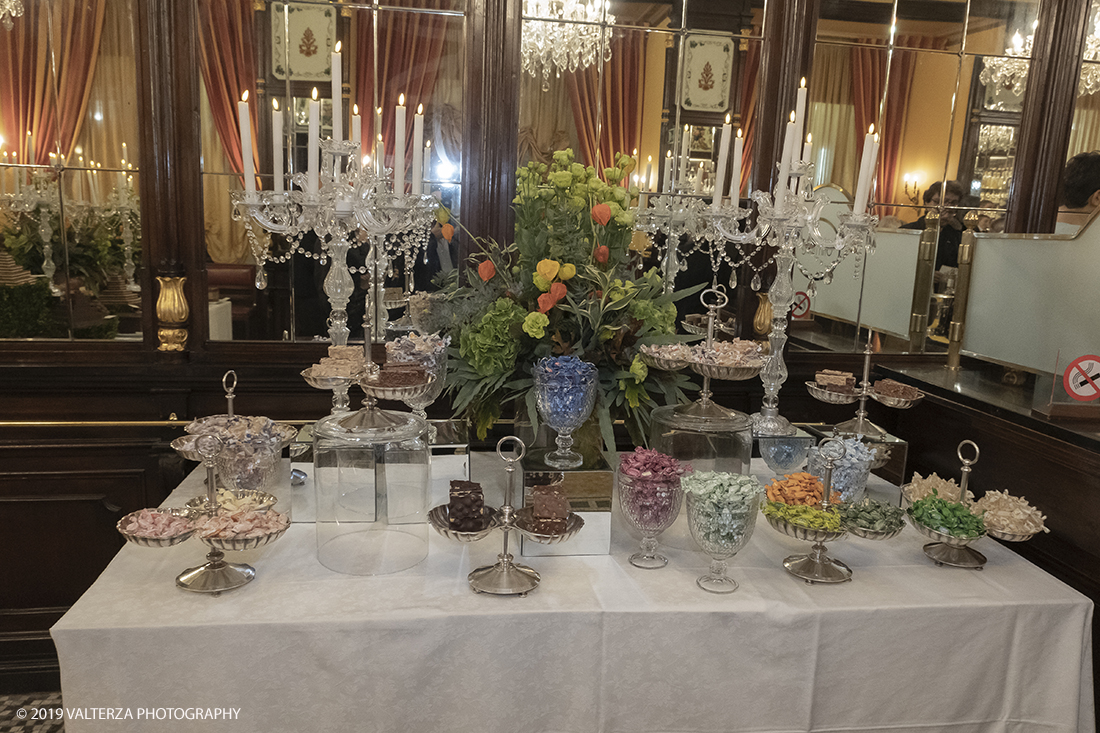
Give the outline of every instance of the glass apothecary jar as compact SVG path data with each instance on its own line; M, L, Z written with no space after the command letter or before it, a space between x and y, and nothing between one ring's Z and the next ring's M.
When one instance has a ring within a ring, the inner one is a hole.
M745 413L723 407L709 400L659 407L652 411L649 447L691 466L694 471L711 471L745 474L749 472L752 450L752 419ZM696 551L697 547L690 535L685 512L681 512L672 527L662 534L662 544L678 549Z
M331 415L318 421L314 429L314 477L317 504L316 527L318 560L327 568L350 575L380 575L398 572L413 567L428 555L429 472L430 450L427 439L428 426L426 421L412 414L365 408L357 412Z
M653 410L651 420L650 447L691 466L695 471L717 471L739 474L748 473L752 451L751 419L744 413L726 408L709 401L705 402L698 401L692 403L660 407Z

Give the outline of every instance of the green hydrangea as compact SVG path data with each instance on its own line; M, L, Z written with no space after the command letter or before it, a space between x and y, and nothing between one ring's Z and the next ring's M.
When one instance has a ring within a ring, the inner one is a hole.
M567 189L573 184L573 175L568 171L554 171L549 174L548 179L551 184L556 187L562 189Z
M524 320L523 327L524 332L533 338L538 339L542 339L545 335L545 327L549 325L549 319L547 315L539 312L530 312Z
M629 305L629 312L632 317L649 325L658 333L669 334L675 333L675 326L677 315L676 307L672 302L659 307L652 300L636 299Z
M543 292L548 292L552 283L536 272L532 276L533 282L538 289Z
M635 355L630 366L629 371L639 383L644 382L648 376L648 367L641 359L640 355Z
M462 331L460 339L460 354L482 376L507 373L514 369L519 347L518 341L511 332L512 326L524 320L527 312L513 301L506 298L499 298L475 325Z

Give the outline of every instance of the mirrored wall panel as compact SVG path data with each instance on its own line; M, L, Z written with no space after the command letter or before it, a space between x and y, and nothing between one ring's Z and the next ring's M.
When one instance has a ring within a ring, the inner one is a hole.
M52 0L24 3L24 15L14 18L10 31L0 27L0 339L84 339L141 341L141 235L138 190L138 109L132 0Z
M392 255L385 270L385 298L396 321L410 294L437 288L442 279L454 274L462 234L449 229L461 216L462 137L465 7L461 0L419 0L375 6L327 2L198 2L198 30L201 43L203 176L210 334L212 340L310 340L327 338L331 302L324 286L333 266L328 243L333 238L305 220L272 220L273 209L262 211L234 205L233 193L263 197L266 192L289 192L289 198L312 190L345 192L348 210L333 216L352 230L345 264L353 285L346 309L352 340L362 339L370 241L351 213L352 197L364 195L359 170L369 170L395 191L430 194L455 217L447 226L431 222L411 236L386 239ZM255 180L255 195L248 192L248 179Z

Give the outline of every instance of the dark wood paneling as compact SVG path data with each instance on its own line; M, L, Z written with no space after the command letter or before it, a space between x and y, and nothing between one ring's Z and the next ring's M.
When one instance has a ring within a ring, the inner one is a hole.
M0 589L0 693L57 689L58 664L48 630L102 572L124 542L114 526L125 513L160 504L182 477L184 464L167 443L182 431L176 428L17 426L0 426L0 513L5 519L5 531L0 537Z

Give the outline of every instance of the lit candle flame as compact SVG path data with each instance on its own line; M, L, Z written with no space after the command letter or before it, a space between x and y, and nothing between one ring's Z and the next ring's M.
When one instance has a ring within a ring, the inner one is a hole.
M342 41L338 41L335 45L335 49L334 49L336 53L340 53L341 51L342 45Z
M359 109L357 104L353 104L353 115L359 115Z
M318 98L318 91L316 87L315 86L312 90L311 96L312 100L316 101Z
M243 102L247 102L249 93L247 89L242 93L241 100Z
M402 92L399 96L399 106L404 106L405 102L405 96Z
M277 111L279 109L279 105L277 97L272 99L273 109Z

